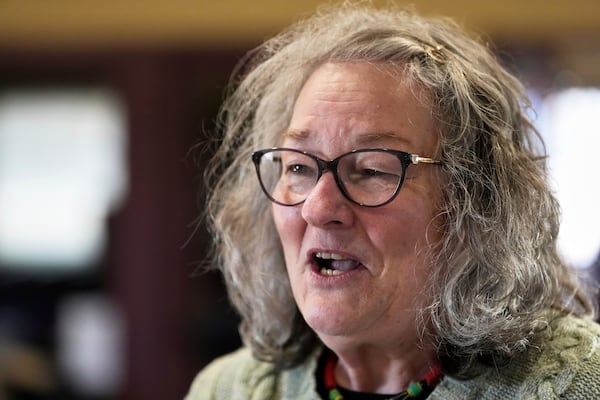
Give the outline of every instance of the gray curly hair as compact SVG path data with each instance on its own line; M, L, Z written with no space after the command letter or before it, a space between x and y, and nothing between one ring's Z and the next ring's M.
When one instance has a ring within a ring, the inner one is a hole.
M410 10L393 8L377 9L365 4L344 4L322 10L293 26L250 53L234 74L237 78L219 116L224 137L209 170L210 194L207 214L215 241L215 266L223 272L231 301L241 316L240 334L255 356L285 369L301 362L319 344L314 332L307 326L294 303L284 263L282 250L271 214L271 205L261 192L249 156L254 149L277 146L290 121L294 103L305 81L318 66L327 62L359 61L391 65L428 94L432 114L438 121L439 150L437 156L443 160L445 179L440 215L444 231L442 239L431 247L435 262L430 285L433 301L422 313L436 341L444 369L455 376L468 376L477 361L508 359L525 349L537 331L547 326L547 309L555 308L581 314L593 313L593 306L557 253L556 241L559 225L559 208L547 184L542 155L536 154L535 146L539 138L526 113L530 103L520 82L502 67L488 49L449 20L420 17Z

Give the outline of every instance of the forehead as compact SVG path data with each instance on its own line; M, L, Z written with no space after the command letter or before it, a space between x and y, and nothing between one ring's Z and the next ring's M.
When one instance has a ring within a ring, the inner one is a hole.
M429 153L435 149L436 139L436 131L429 100L424 90L405 79L400 67L362 62L350 63L326 63L315 70L303 87L296 101L288 130L284 137L284 143L305 144L315 147L322 146L339 148L344 143L347 150L372 145L398 148Z

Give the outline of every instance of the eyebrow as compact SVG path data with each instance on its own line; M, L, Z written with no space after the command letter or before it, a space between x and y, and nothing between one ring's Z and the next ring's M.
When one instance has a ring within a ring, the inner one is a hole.
M282 134L282 139L291 139L301 141L306 140L310 135L309 131L303 130L298 130L290 129L286 131Z
M405 138L398 136L398 134L393 132L387 132L372 132L362 133L355 137L354 142L355 146L359 147L377 142L392 141L399 142L405 145L412 145L411 141ZM282 136L282 140L289 139L300 142L306 141L312 135L311 131L290 129L285 132Z

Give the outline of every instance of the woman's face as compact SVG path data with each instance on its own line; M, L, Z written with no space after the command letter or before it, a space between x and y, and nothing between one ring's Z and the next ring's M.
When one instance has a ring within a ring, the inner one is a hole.
M324 173L303 204L291 207L273 205L274 220L280 237L294 298L308 325L329 345L335 340L365 343L397 339L417 340L416 323L417 309L428 304L430 298L426 283L432 267L428 258L428 243L438 240L439 228L434 219L441 192L436 172L437 166L421 164L408 167L405 181L397 197L386 205L374 208L362 207L347 200L336 185L331 172ZM355 148L390 148L432 158L437 142L434 122L430 111L417 89L402 82L401 74L392 75L386 67L358 62L324 64L315 71L304 86L296 102L288 131L284 136L282 146L303 150L328 161ZM322 270L323 265L340 270L332 274Z

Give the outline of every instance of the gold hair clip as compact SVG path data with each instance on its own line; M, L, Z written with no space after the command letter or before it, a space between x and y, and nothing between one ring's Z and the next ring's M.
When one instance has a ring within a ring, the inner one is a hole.
M427 46L425 49L425 52L429 58L430 57L433 60L438 63L445 63L446 59L446 54L444 50L444 46L442 45L438 45L434 47Z

